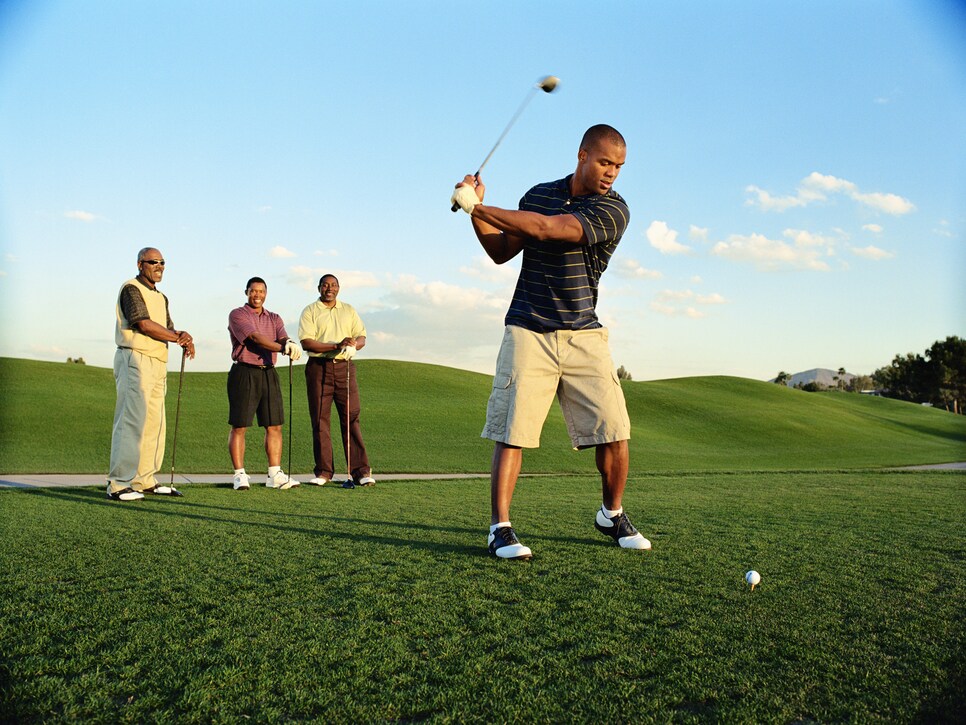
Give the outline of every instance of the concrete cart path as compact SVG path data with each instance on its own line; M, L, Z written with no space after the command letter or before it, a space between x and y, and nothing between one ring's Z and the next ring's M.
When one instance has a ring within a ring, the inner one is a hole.
M28 488L106 486L106 477L101 474L0 474L0 488ZM375 474L376 481L437 480L476 479L489 479L489 472L481 473L415 474ZM218 474L175 474L175 485L198 483L215 484L232 483L232 475ZM966 471L966 462L913 466L881 470L941 470ZM310 472L303 474L293 474L294 478L303 484L313 476ZM156 477L161 485L170 482L170 473ZM253 486L260 482L260 476L252 475ZM522 478L553 474L521 474ZM338 477L330 483L341 484L345 477Z
M0 488L40 488L63 487L106 486L106 476L102 474L0 474ZM389 481L422 480L483 479L489 479L490 473L454 474L375 474L376 482ZM177 474L173 477L175 485L199 483L231 484L233 475L217 474ZM314 474L293 474L293 478L304 485ZM164 475L158 474L157 479L160 484L167 485L170 480L170 472ZM252 486L262 483L261 476L251 474ZM345 480L345 475L334 479L331 483L339 485Z

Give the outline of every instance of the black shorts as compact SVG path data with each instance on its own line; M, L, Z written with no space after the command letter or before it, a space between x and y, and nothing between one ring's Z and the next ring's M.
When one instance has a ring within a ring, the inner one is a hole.
M235 363L229 371L227 385L229 404L229 415L228 422L232 427L243 428L250 427L256 414L259 427L278 426L284 424L284 407L279 380L275 368L260 369Z

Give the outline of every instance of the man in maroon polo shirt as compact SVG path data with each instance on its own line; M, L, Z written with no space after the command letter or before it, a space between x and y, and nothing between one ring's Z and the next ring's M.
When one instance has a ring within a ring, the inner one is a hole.
M256 415L260 426L265 428L265 448L269 465L266 486L270 488L288 489L300 484L280 469L283 443L284 404L275 365L279 351L297 361L301 355L300 347L288 337L280 316L263 308L268 286L261 277L252 277L246 285L247 303L230 313L228 328L232 344L233 365L229 372L227 384L230 432L228 445L234 471L233 486L234 490L249 490L250 478L244 467L246 432Z

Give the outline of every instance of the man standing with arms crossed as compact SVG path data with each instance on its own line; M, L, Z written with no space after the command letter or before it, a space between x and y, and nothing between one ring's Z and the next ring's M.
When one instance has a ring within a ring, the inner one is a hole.
M594 447L602 484L602 506L596 515L595 527L623 548L647 550L651 543L638 532L621 508L628 473L630 425L625 402L609 351L607 330L601 326L595 311L599 281L629 222L629 208L612 187L626 159L626 144L620 133L603 123L589 128L580 142L575 173L565 178L532 187L521 200L517 211L484 205L485 185L475 176L465 176L450 200L469 214L479 243L494 262L501 265L523 252L521 271L505 321L506 326L482 437L495 441L491 470L491 523L487 549L496 558L531 559L532 551L520 543L510 523L509 508L522 464L522 448L538 447L541 430L554 395L558 397L575 449Z
M174 486L159 485L155 477L161 466L164 454L166 429L165 402L167 375L168 343L175 342L183 348L183 354L193 359L195 350L191 334L175 329L170 316L167 297L156 288L165 271L165 259L156 248L143 248L137 256L138 276L123 284L117 299L116 310L114 375L117 393L107 491L108 498L119 501L143 500L144 494L183 496Z
M310 484L321 486L333 478L334 468L330 426L331 409L334 401L341 424L341 431L350 477L343 485L347 487L375 485L359 424L360 400L354 365L351 359L366 343L366 330L355 308L337 299L340 289L339 281L334 275L328 274L319 278L319 298L304 309L300 319L298 336L303 348L310 355L305 370L307 394L312 427L315 468Z
M233 365L228 374L227 387L229 402L229 423L232 427L229 435L228 448L234 469L233 490L249 490L250 478L244 468L246 432L257 413L258 425L265 428L265 449L269 467L265 486L270 488L287 489L299 486L299 482L294 480L281 469L283 440L284 406L277 372L275 368L278 352L297 360L301 357L301 349L288 336L280 316L263 308L268 286L261 277L253 277L246 284L247 303L230 312L228 326L232 347Z

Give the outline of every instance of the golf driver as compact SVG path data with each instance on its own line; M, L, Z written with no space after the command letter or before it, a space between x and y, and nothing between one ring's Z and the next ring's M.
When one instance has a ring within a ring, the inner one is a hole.
M180 492L175 493L174 484L175 462L176 448L182 391L183 380L187 350L186 348L182 347L182 356L179 375L178 394L176 408L175 424L172 445L172 456L170 478L170 486L174 495L181 495Z
M530 89L524 100L503 131L498 139L474 175L478 179L479 175L510 129L514 124L535 94L537 90L541 90L547 93L552 93L557 87L560 79L555 76L547 76ZM454 212L458 211L459 207L455 202L450 210Z

